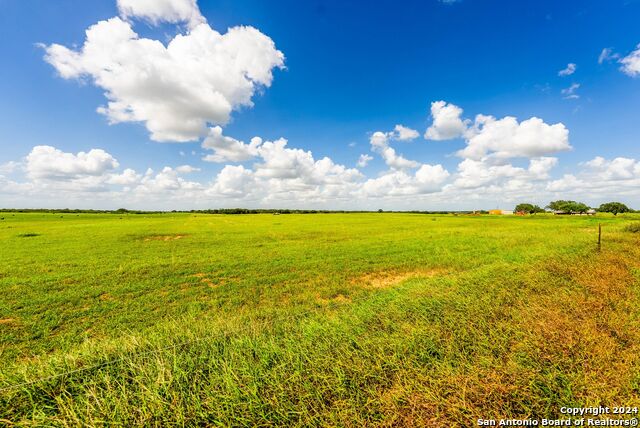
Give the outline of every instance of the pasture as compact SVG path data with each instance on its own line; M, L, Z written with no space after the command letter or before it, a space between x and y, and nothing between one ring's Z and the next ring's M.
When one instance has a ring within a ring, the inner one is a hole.
M468 216L379 213L357 214L258 215L157 214L153 215L4 213L0 226L0 422L10 426L155 426L178 425L237 426L471 426L478 417L557 417L561 406L640 405L640 234L624 229L640 217ZM602 251L596 249L598 222L603 227Z

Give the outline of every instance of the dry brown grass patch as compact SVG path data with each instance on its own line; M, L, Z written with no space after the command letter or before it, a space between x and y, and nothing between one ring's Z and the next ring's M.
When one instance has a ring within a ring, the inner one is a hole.
M384 288L388 288L399 284L407 280L415 278L428 278L444 274L447 272L442 269L425 269L406 272L388 271L380 271L366 274L351 280L351 284L375 289Z
M629 317L635 310L633 306L635 301L632 288L634 281L623 255L603 252L592 259L562 266L552 266L552 271L562 270L574 286L564 290L564 295L557 293L541 296L538 301L527 306L525 320L528 339L518 347L551 370L559 369L572 379L572 392L580 400L586 402L614 402L627 398L634 374L633 369L639 364L640 348L640 332L635 329Z

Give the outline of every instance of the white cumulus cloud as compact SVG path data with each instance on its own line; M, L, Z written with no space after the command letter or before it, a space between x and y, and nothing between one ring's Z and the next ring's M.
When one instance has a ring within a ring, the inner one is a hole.
M539 118L535 117L520 122L514 117L509 116L499 119L489 115L478 114L473 122L462 118L463 110L458 106L442 101L433 102L431 108L433 120L432 126L428 128L424 138L436 140L443 140L463 137L466 144L465 148L456 153L461 157L476 160L481 160L486 156L505 159L523 157L529 158L540 157L559 152L570 150L567 128L561 123L550 125Z
M433 165L423 164L413 175L403 170L392 170L376 178L369 179L362 185L361 192L364 196L369 197L407 196L425 194L438 192L442 189L442 185L450 175L442 165Z
M410 141L415 139L419 137L419 132L413 129L412 129L399 124L394 127L394 131L395 135L394 138L400 141Z
M106 172L114 169L120 166L118 162L113 156L101 149L93 149L88 152L80 152L76 154L63 152L51 146L41 145L33 148L26 158L26 170L28 175L33 179L61 179L59 180L79 178L85 176L101 176Z
M145 20L155 25L162 22L173 23L186 23L192 28L202 23L206 23L206 19L202 16L195 0L117 0L117 5L121 16L126 19L137 18Z
M548 179L550 171L553 167L557 165L557 158L542 157L541 158L531 159L528 168L523 168L514 166L508 163L493 163L488 159L479 160L465 159L458 165L458 169L454 183L454 187L465 189L476 189L492 185L500 185L503 187L513 187L521 185L524 182L528 183Z
M319 160L315 160L311 151L287 147L288 141L282 138L275 141L266 141L259 148L259 156L263 161L254 165L256 176L260 178L282 180L293 180L292 184L306 185L339 184L351 182L360 178L361 174L358 170L334 163L330 158L326 157Z
M624 73L632 77L636 77L640 75L640 44L638 44L635 50L630 53L619 61L622 64L621 69Z
M419 166L419 162L407 159L400 155L389 145L390 141L388 141L396 135L392 132L388 133L377 131L372 134L370 141L372 150L380 155L387 165L395 169L415 168Z
M97 108L99 113L106 115L110 123L133 122L144 123L154 141L191 142L206 135L208 124L224 125L228 122L232 111L244 106L252 106L252 98L258 88L270 86L273 78L272 69L284 66L284 56L269 37L252 27L239 26L230 28L225 34L220 34L205 23L199 24L186 34L179 34L165 46L161 41L140 37L127 22L117 17L92 25L86 32L86 39L79 51L57 44L45 46L45 60L55 67L62 78L69 79L88 80L104 90L108 105Z
M550 125L539 118L535 117L520 122L514 117L508 116L498 120L492 116L478 115L475 120L474 127L469 132L466 147L458 152L459 156L470 159L479 160L487 156L505 159L523 157L528 158L545 156L554 153L570 150L568 129L561 123Z
M256 187L257 185L255 175L253 171L245 168L241 165L236 166L227 164L217 176L214 184L209 192L215 195L219 195L229 197L245 198L257 190Z
M442 101L436 101L431 103L431 114L433 121L432 125L428 128L424 136L425 139L434 140L447 140L462 137L465 133L469 123L461 118L463 111L459 106Z
M632 158L618 157L611 160L608 160L602 157L597 157L583 164L587 167L601 180L610 181L621 180L640 179L640 162Z

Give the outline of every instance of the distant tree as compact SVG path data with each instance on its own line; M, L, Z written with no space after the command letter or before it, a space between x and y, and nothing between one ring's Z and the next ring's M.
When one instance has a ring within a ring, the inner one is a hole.
M571 212L575 212L583 214L590 210L590 207L583 203L577 202L572 206Z
M380 209L379 208L378 213L382 213L383 211L384 210Z
M610 203L605 203L601 205L598 209L599 212L604 212L613 213L615 217L618 213L625 213L630 211L630 210L625 204L618 202L608 202Z
M531 214L534 208L534 205L529 203L521 203L516 206L514 210L516 212L522 212L524 213Z
M517 212L523 212L529 214L530 214L542 213L546 211L537 205L532 204L528 203L521 203L516 206L514 211Z
M565 209L571 201L559 200L555 201L553 201L548 204L547 207L548 208L555 211L564 211Z
M585 204L580 202L564 200L559 200L557 201L553 201L548 204L547 208L551 209L555 211L560 211L568 213L586 213L590 208Z

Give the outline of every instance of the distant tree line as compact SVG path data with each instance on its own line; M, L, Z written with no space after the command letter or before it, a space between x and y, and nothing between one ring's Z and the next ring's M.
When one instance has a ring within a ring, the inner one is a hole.
M468 214L479 211L390 211L377 210L375 211L361 210L322 210L300 209L261 209L231 208L192 210L153 211L137 210L130 210L123 208L114 210L74 209L15 209L10 208L6 209L0 209L0 212L31 213L82 214L80 213L91 214L156 214L179 213L218 214L238 215L247 214L321 214L344 213L371 213L376 212L380 213L385 212L391 213L395 212L400 213L429 214ZM480 213L487 213L485 210Z
M557 200L549 203L546 208L556 212L582 214L586 213L593 208L583 203L570 200ZM610 213L616 215L620 213L635 212L623 203L619 202L609 202L601 204L595 211ZM515 207L514 211L520 213L533 214L546 212L545 210L537 205L526 203L520 203Z
M0 212L25 213L30 213L81 214L155 214L181 213L206 214L227 214L231 215L254 214L319 214L354 213L400 213L423 214L488 214L488 211L429 211L423 210L401 211L390 211L378 210L374 211L364 210L321 210L299 209L256 209L234 208L191 210L151 211L122 209L114 210L72 209L22 209L6 208L0 210Z
M179 213L236 215L249 214L321 214L344 213L384 213L437 214L452 214L456 215L475 214L489 214L484 210L473 210L454 211L440 210L436 211L422 210L400 211L385 211L381 209L375 211L363 210L321 210L299 209L263 209L229 208L193 210L152 211L140 210L131 210L123 208L115 210L73 209L66 208L62 209L28 209L0 208L0 212L27 213L86 214L156 214ZM570 213L585 213L591 209L588 205L580 202L565 200L557 200L549 203L545 208L555 211ZM609 202L601 205L596 211L611 213L615 215L621 213L636 212L620 202ZM546 210L537 205L529 203L519 203L513 211L520 213L531 214L544 213Z

